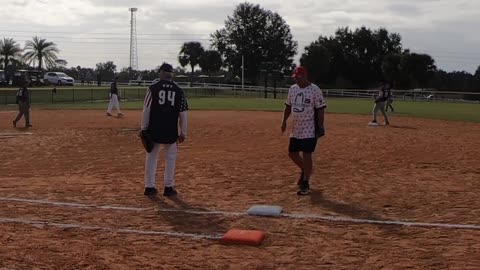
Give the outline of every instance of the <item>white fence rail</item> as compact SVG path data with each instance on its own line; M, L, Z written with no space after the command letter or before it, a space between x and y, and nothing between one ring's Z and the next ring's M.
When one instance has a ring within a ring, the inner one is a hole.
M393 97L397 100L414 101L433 101L456 102L480 104L480 93L470 92L450 92L436 91L404 90L392 90ZM181 87L187 90L202 89L209 89L213 91L217 90L222 91L232 91L232 93L237 93L237 91L256 92L260 96L270 97L272 92L281 97L285 96L288 92L288 88L284 88L280 87L276 88L271 87L253 86L229 84L207 83L201 83L177 82ZM373 98L377 94L378 90L374 89L323 89L324 95L328 97L362 98ZM136 80L130 80L127 85L136 85L147 86L155 82L144 80L140 81Z

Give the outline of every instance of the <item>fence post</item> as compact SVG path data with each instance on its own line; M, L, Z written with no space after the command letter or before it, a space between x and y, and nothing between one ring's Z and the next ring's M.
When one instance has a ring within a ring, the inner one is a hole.
M74 104L75 102L75 90L73 87L72 92L72 100Z
M91 103L95 102L94 101L93 92L93 88L91 88Z
M8 102L7 99L7 91L6 90L2 91L4 92L5 104L6 106Z

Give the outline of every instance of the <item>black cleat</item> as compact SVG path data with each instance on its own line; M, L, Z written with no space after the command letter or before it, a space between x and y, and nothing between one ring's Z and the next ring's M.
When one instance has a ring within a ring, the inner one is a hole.
M309 182L305 181L302 181L299 188L297 192L297 195L306 195L310 194L310 191Z
M25 124L27 125L24 127L28 128L33 126L30 124Z
M157 194L158 192L158 190L154 187L147 188L149 187L145 188L144 195L148 196Z
M13 127L16 128L16 121L12 121Z
M174 196L178 194L178 192L173 188L175 187L165 187L164 190L163 196Z

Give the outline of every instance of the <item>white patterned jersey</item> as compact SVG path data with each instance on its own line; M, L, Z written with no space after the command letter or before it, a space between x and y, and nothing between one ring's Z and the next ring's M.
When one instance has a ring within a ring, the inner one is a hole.
M326 108L326 102L324 99L323 94L320 88L314 84L311 84L304 88L301 88L296 84L289 89L286 105L291 106L293 121L291 137L299 139L315 138L315 109Z

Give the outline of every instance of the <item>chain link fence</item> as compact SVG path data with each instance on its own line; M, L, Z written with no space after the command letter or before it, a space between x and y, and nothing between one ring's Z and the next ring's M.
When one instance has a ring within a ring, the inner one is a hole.
M288 88L257 87L219 84L194 84L191 86L186 84L181 86L188 98L207 98L211 97L224 98L256 98L285 99L288 92ZM40 88L30 88L31 102L35 104L43 104L66 103L96 102L107 101L109 98L109 87L101 87L88 86L84 87ZM480 93L462 92L429 92L410 90L393 90L393 95L395 100L437 102L452 102L475 103L480 104ZM323 89L323 93L327 97L344 98L359 98L373 99L373 96L377 94L379 90L337 89ZM120 96L121 100L126 101L144 100L146 90L146 86L135 86L119 85ZM16 103L16 88L4 89L0 88L0 104L9 105Z

